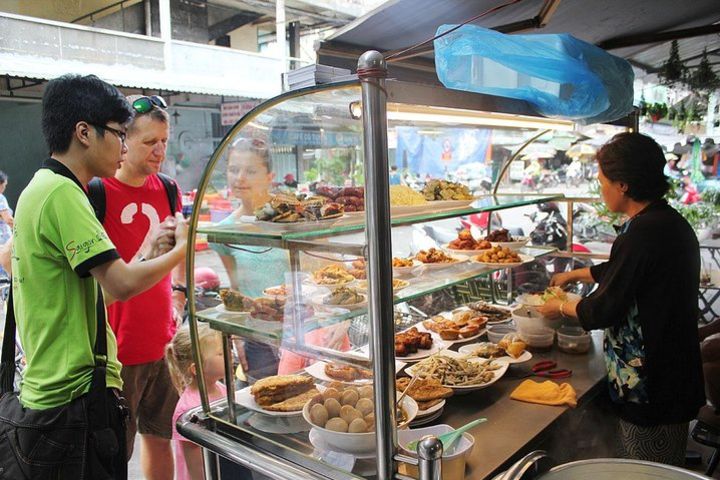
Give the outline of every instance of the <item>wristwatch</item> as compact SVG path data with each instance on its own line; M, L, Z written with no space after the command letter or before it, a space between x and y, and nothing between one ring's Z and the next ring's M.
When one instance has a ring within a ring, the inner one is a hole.
M172 291L176 291L181 292L187 296L187 289L185 285L175 284L177 285L172 285Z

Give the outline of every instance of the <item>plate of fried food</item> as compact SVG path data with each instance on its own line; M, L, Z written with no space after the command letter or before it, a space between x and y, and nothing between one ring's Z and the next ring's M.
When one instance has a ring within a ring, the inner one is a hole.
M529 237L516 236L516 237L511 236L507 229L499 229L493 231L485 237L485 240L489 242L494 246L507 247L514 250L524 247L529 241Z
M276 298L279 300L285 301L288 296L292 294L292 289L287 285L280 285L269 287L263 290L263 296L270 298Z
M349 273L347 269L344 266L336 264L330 264L314 272L313 273L310 280L313 284L330 288L346 286L354 282L355 281L355 277Z
M396 293L402 290L410 285L410 282L402 279L398 279L394 278L392 282L393 286L393 292ZM367 286L368 288L367 280L358 281L357 286L358 289L364 292L367 292Z
M503 361L509 364L519 363L523 363L532 359L532 355L527 349L527 344L520 339L516 334L509 334L497 344L486 342L476 343L465 345L459 348L457 352L470 356Z
M351 262L351 267L348 271L350 275L359 280L363 280L367 278L367 274L366 263L362 257Z
M456 265L466 261L468 257L460 256L450 255L439 249L433 248L426 250L421 250L415 255L415 259L419 261L425 268L432 269L438 269Z
M411 274L414 269L422 265L422 263L417 260L413 258L409 258L393 257L392 261L393 273L394 275L399 276L407 275Z
M465 306L470 309L487 318L487 325L491 325L509 322L513 316L510 308L496 306L484 301L478 301L466 304Z
M461 342L470 341L485 333L485 326L487 322L487 318L469 309L459 309L451 313L436 315L420 323L417 328L422 331L432 332L436 336L445 341L452 342Z
M450 388L456 393L464 393L489 387L503 376L507 370L509 365L507 362L471 357L452 351L444 350L439 353L421 361L405 370L408 375L417 376L421 378L433 378L439 380L442 386Z
M476 240L468 229L462 229L459 233L457 238L448 243L443 245L442 249L457 255L470 256L492 248L492 245L487 240Z
M238 404L248 409L267 415L284 417L302 415L302 410L305 404L320 393L317 389L312 378L304 375L279 375L264 378L247 387L236 392L236 400Z
M404 377L396 379L396 391L404 392L407 388L407 395L413 398L418 405L419 410L413 425L425 423L426 420L430 422L429 417L436 418L441 412L445 405L445 399L451 397L454 393L452 389L442 386L439 380L432 378L419 378L411 385L412 379L408 377Z
M495 246L488 250L483 251L481 254L471 257L471 262L490 267L513 267L534 261L534 257L527 255L516 253L508 247Z
M351 385L363 385L372 384L372 379L373 375L371 370L359 367L343 364L330 362L318 361L307 367L305 371L317 379L326 382L338 382ZM403 362L395 361L396 372L400 371L407 365Z
M442 201L453 201L467 205L475 199L470 191L469 187L463 184L439 179L433 179L426 183L421 192L425 199L431 202Z
M252 298L248 297L237 291L230 289L221 289L220 294L223 304L217 306L216 309L222 312L247 312L252 319L274 322L282 322L284 318L284 314L286 299L282 297L276 297L270 298L266 297ZM311 311L308 315L312 315Z
M333 289L328 293L322 293L314 295L311 300L313 304L321 308L328 307L337 307L351 310L361 308L367 305L367 296L356 289L352 287L347 287L344 286Z
M269 201L254 212L257 220L266 224L296 224L302 222L315 222L336 219L343 216L345 210L344 205L330 201L326 198L321 196L304 197L286 194L279 194L273 196Z
M429 332L422 332L416 327L412 327L395 335L395 356L402 359L405 362L414 362L429 357L450 345L441 340L434 339Z

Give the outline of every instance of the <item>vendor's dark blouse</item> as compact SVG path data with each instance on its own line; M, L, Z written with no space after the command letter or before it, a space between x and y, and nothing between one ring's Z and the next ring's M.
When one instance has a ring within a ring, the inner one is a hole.
M650 205L627 223L613 244L609 261L591 268L592 277L599 285L597 290L578 304L577 311L581 324L586 330L605 329L605 351L611 395L618 405L620 417L638 425L650 425L679 423L693 419L705 401L704 388L697 330L700 263L698 241L692 229L682 216L662 200Z

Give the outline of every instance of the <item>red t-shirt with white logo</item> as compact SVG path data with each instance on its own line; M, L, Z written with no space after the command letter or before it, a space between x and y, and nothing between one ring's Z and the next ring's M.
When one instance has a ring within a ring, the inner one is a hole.
M117 301L108 307L108 321L117 338L119 359L123 365L134 365L156 361L163 358L165 345L171 340L176 330L172 309L172 281L170 273L153 287L125 302ZM161 222L171 214L168 198L164 185L157 175L150 175L142 187L135 187L127 185L114 178L103 178L106 200L106 208L104 226L110 238L123 259L128 263L133 259L150 229ZM179 210L182 206L179 189L176 204Z

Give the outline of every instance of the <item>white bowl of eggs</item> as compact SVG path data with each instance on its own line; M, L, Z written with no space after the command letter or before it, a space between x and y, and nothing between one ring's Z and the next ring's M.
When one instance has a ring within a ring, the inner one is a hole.
M327 446L334 447L343 452L361 454L375 451L376 447L373 390L371 386L358 387L346 387L341 390L331 387L326 389L319 395L305 405L302 412L304 418L317 432ZM398 414L398 428L405 428L416 417L418 410L418 405L411 397L406 395L403 399Z

